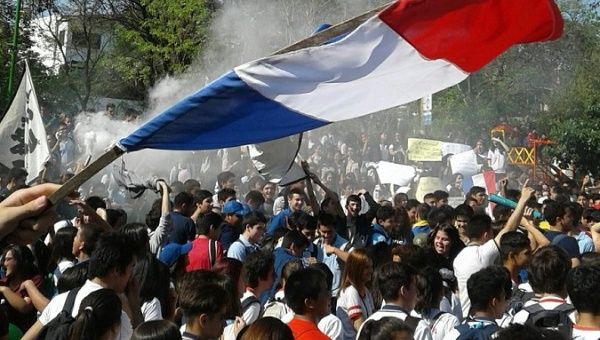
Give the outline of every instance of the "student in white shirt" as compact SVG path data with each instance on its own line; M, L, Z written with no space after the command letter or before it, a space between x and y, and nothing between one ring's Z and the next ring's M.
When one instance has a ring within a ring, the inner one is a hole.
M405 322L410 328L414 330L413 338L419 340L432 340L431 332L427 324L418 318L411 315L415 305L417 296L416 275L416 271L411 267L402 263L390 262L380 266L377 270L375 278L377 287L379 288L381 295L385 302L381 309L370 316L365 323L366 324L372 320L379 320L385 317L392 317L397 318ZM362 325L357 338L360 338L362 330Z
M429 328L433 340L441 340L453 329L460 324L458 318L452 314L440 311L439 307L444 291L443 281L439 271L429 266L418 273L416 282L417 296L415 307L415 311L423 320L419 323L423 323Z
M499 256L499 249L498 245L502 236L507 232L516 230L523 215L526 204L528 200L535 191L531 188L527 187L526 181L521 192L521 196L517 206L509 218L506 224L494 238L491 226L491 219L486 215L477 215L473 216L465 228L465 232L470 241L464 249L458 254L453 263L454 273L457 279L460 299L464 318L468 317L471 306L467 291L467 281L472 274L495 263Z
M247 326L256 321L262 315L262 305L259 299L263 293L270 289L274 280L274 262L273 257L270 253L256 252L248 255L244 264L246 275L246 289L240 301L242 310L242 318Z
M576 321L573 325L572 336L573 339L589 340L595 340L600 338L600 295L598 291L600 286L600 266L594 265L581 265L571 270L567 282L567 289L569 297L577 312Z
M366 285L372 280L373 265L371 260L366 253L364 249L356 249L348 255L336 306L336 315L342 322L344 332L343 339L351 340L356 338L357 332L366 319L374 313L374 305L372 296Z

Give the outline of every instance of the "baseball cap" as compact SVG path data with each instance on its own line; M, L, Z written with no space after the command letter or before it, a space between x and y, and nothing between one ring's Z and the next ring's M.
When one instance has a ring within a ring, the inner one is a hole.
M222 211L223 214L235 214L240 216L244 216L250 212L249 208L243 204L239 202L234 200L230 200L224 204Z
M189 243L183 244L171 243L165 246L161 251L159 255L159 260L165 264L170 267L174 265L180 257L187 254L192 248L192 242L187 242Z

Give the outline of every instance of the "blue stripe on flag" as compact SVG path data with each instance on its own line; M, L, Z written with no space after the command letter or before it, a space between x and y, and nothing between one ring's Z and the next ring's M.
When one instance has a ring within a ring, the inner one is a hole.
M330 123L306 116L264 97L241 80L234 71L230 71L194 94L184 99L143 125L130 135L120 140L119 144L128 152L147 148L177 150L194 150L224 148L267 141L320 127Z

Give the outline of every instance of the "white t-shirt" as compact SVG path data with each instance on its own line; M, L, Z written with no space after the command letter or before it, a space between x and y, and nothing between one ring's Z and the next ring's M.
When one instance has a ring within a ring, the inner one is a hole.
M44 326L55 318L63 309L67 296L68 292L65 292L54 297L40 315L39 320ZM89 280L88 279L78 292L74 301L72 316L75 318L78 314L79 308L82 300L90 294L95 291L102 289L103 287ZM121 312L121 321L119 334L117 334L116 339L120 339L127 340L131 338L133 331L130 319L124 311Z
M339 291L336 307L336 316L341 320L343 328L343 339L354 339L357 335L353 325L353 320L359 317L363 317L365 319L369 318L373 313L374 309L374 303L371 294L367 289L364 297L361 297L358 291L352 286L348 286L347 288Z
M445 312L450 313L456 317L461 323L463 319L462 310L460 299L457 294L453 292L450 297L450 298L444 295L440 303L439 310Z
M541 298L537 301L532 300L525 302L524 307L527 307L539 303L541 307L547 310L552 310L561 305L568 302L566 300L560 297L556 296L546 296ZM511 324L525 324L529 317L529 313L526 309L522 309L516 313L512 319ZM569 316L572 322L575 323L575 310Z
M467 281L471 275L495 263L499 256L499 249L493 238L482 245L469 245L466 247L458 254L453 263L454 271L457 280L459 291L459 295L463 313L463 318L467 318L471 307L467 289Z
M261 311L261 307L260 302L258 303L253 303L248 306L246 310L243 311L242 319L243 319L246 324L246 325L250 325L256 321L260 317ZM243 295L240 301L242 302L243 301L247 298L254 296L254 294L250 292L246 291Z
M595 340L600 339L600 328L595 328L580 326L575 324L573 325L572 338L574 340Z
M145 321L158 320L163 320L162 313L161 304L159 300L155 297L151 300L143 303L141 307L141 311Z
M380 310L376 312L368 318L365 321L361 326L357 334L356 338L359 338L362 330L367 321L373 320L377 321L385 317L394 317L398 318L403 321L407 318L407 314L398 307L397 309L385 308L392 305L387 305ZM432 340L431 330L429 328L428 324L424 320L420 320L417 326L413 335L413 340Z
M58 280L62 275L66 269L73 267L75 264L75 262L70 260L60 260L62 261L58 262L57 267L54 272L53 275L53 279L55 286L58 284Z
M430 329L432 340L441 340L454 329L454 327L458 326L460 322L457 317L450 313L445 312L441 314L439 314L441 311L437 309L433 309L426 313L420 315L415 312L412 313L419 317L423 320L419 324L423 323Z

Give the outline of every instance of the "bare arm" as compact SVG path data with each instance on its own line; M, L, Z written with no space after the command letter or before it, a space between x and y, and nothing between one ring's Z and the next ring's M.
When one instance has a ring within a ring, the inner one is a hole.
M21 288L26 290L29 297L33 305L38 312L42 312L46 307L50 301L41 293L33 281L27 280L21 284Z
M0 287L0 292L11 306L20 313L27 313L31 312L34 308L32 304L26 302L24 298L14 292L9 288L5 286Z
M32 327L31 326L27 332L26 332L22 338L22 340L33 340L37 339L38 335L42 329L44 325L38 320L37 320Z
M361 326L365 321L365 319L361 316L356 319L353 320L353 326L356 332L358 332L359 331Z
M522 218L521 225L525 227L532 239L531 248L532 251L535 251L540 248L550 244L550 242L539 229L537 229L532 221L526 218ZM531 209L532 208L527 208L527 210Z
M333 246L326 244L324 246L327 254L335 254L341 261L346 262L349 255L349 253L342 250Z
M499 244L502 236L505 233L516 230L523 215L527 202L535 190L527 186L528 181L526 181L523 186L521 192L521 196L517 205L517 206L509 218L503 229L499 232L495 239L496 243Z

